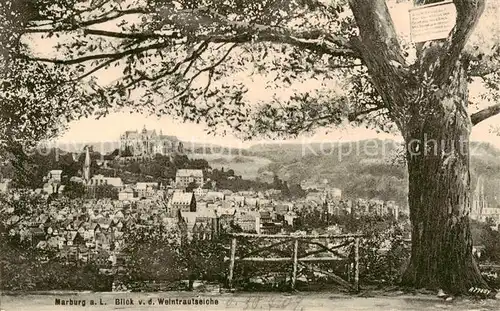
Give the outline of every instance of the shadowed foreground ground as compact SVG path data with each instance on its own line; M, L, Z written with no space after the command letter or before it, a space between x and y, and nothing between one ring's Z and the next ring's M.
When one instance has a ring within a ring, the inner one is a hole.
M247 293L225 294L173 292L163 293L57 293L12 295L8 294L1 294L1 309L7 311L97 310L101 311L120 310L205 310L305 310L354 310L379 311L402 310L472 310L476 311L485 310L500 310L500 300L481 300L475 301L464 299L447 302L433 296L415 295L377 295L370 297L349 296L324 293L298 293L294 294L268 293ZM78 305L55 305L56 299L67 300L68 304L80 301ZM132 299L134 305L117 304L117 299L122 303L126 303L126 299ZM90 305L92 299L98 305ZM139 304L141 299L145 305ZM170 297L171 303L166 303ZM196 299L199 304L194 304ZM81 305L84 300L85 306Z

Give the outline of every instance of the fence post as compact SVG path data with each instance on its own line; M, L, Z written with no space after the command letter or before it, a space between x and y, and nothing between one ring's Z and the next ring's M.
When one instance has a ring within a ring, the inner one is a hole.
M292 284L292 289L295 289L296 280L297 274L298 256L298 239L295 239L294 242L294 246L293 261L293 265Z
M354 281L354 285L355 291L359 291L359 237L356 237L355 240L355 264L354 271L355 269Z
M233 287L233 277L235 262L235 257L237 241L235 236L232 239L231 248L230 263L229 270L228 285L231 290Z

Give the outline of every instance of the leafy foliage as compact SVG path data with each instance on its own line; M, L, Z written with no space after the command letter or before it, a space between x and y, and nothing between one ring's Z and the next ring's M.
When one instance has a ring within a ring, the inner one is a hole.
M161 115L172 114L184 119L200 122L224 131L228 128L236 129L246 136L263 134L273 130L277 133L294 135L332 123L339 124L344 115L356 121L356 113L366 102L371 108L365 114L375 111L379 102L362 98L359 88L370 88L368 79L356 52L350 48L348 42L356 34L352 17L346 13L346 1L338 0L327 4L317 0L307 1L298 0L228 1L211 0L203 2L151 0L141 2L131 1L106 1L90 2L81 0L48 2L44 0L36 0L17 7L29 13L18 26L20 32L17 42L29 47L14 54L21 59L67 66L73 72L68 84L83 80L91 82L88 89L80 90L77 95L92 109L84 112L101 116L107 114L112 108L127 106L135 110ZM245 85L250 72L257 77L263 73L268 74L270 96L276 99L274 103L264 98L256 108L249 105L254 95ZM57 60L38 53L29 42L53 42ZM95 74L98 70L111 68L121 71L114 82L101 83ZM331 85L350 74L361 76L342 86L347 92L338 96L332 93ZM301 84L312 78L318 82L318 93L309 95L301 90ZM276 86L292 86L289 98L280 99ZM290 105L282 109L282 103L288 100ZM103 25L114 25L110 29Z
M84 184L79 182L70 182L64 186L63 195L64 195L71 199L83 198L85 196L86 192L86 188Z
M100 170L99 172L106 176L113 176L120 177L126 183L134 183L138 181L162 181L166 183L175 179L177 169L199 169L207 171L209 167L208 161L201 159L189 159L186 155L176 154L171 156L156 154L152 159L136 160L128 160L123 162L117 161L112 161L108 164L109 168Z
M121 277L123 282L136 282L156 280L157 281L171 281L181 279L184 272L179 269L180 253L176 232L170 232L161 228L136 228L127 232L126 245L122 253L126 256L126 262L124 274Z
M94 188L96 200L97 199L102 199L109 198L107 199L117 200L118 198L118 191L114 186L110 185L99 185Z
M43 187L44 179L51 170L62 170L62 184L68 184L70 177L80 175L86 155L82 153L76 158L71 154L56 148L41 147L31 148L16 152L16 157L12 157L10 162L3 165L12 168L5 177L12 178L16 186L34 189ZM96 174L98 170L97 160L101 158L100 154L93 151L90 155L91 159L90 170L92 175Z
M410 254L410 246L405 240L408 236L408 232L405 233L403 227L387 222L373 221L373 219L365 219L361 221L364 225L364 230L361 232L366 232L366 237L360 242L360 277L366 285L375 283L387 285L395 285L400 283L403 272L409 262Z
M67 122L88 114L91 109L84 101L80 101L81 88L67 83L71 75L69 68L52 64L34 62L18 57L28 49L23 39L30 21L41 17L40 6L36 2L20 0L22 1L3 1L0 5L0 40L4 43L0 49L0 110L0 150L3 155L10 154L22 158L22 149L33 145L42 140L53 138L63 130Z
M127 243L123 253L126 258L125 272L118 277L126 284L149 281L162 282L173 282L189 278L192 287L192 280L201 280L222 282L225 277L226 264L224 262L224 257L227 253L224 247L227 240L220 238L209 240L203 240L195 239L188 241L179 229L167 229L161 226L145 228L137 228L128 231L126 239Z
M49 85L73 85L78 81L90 82L88 89L80 89L71 97L85 108L67 107L78 115L105 115L115 108L129 107L133 110L160 115L170 114L186 120L205 123L213 130L225 132L229 127L247 138L257 135L297 135L303 132L340 124L345 120L389 131L395 130L389 107L374 85L358 40L360 26L351 10L355 1L288 0L236 1L209 0L194 2L190 0L168 1L163 0L125 1L106 0L98 1L75 0L67 1L7 1L1 6L2 18L6 21L2 41L12 43L4 49L9 59L27 62L28 66L65 65L64 70L72 70L66 84L50 81ZM494 68L498 68L498 48L490 43L497 39L484 30L493 26L480 22L478 27L483 32L474 35L465 52L471 59L469 69L471 76L482 79L492 98L497 80ZM418 47L398 37L406 63L415 63ZM247 87L248 81L262 81L267 90L261 96ZM97 72L111 68L116 73L112 81L102 81ZM43 42L53 46L50 52L39 53L32 42ZM304 92L304 80L316 84L316 93ZM485 15L496 16L495 6L488 5ZM288 94L278 91L283 87L289 88Z
M208 240L194 239L181 247L182 259L182 266L188 271L190 280L201 280L224 283L227 271L227 262L224 261L224 257L228 257L228 252L225 246L228 245L229 241L226 237L215 237L214 239Z

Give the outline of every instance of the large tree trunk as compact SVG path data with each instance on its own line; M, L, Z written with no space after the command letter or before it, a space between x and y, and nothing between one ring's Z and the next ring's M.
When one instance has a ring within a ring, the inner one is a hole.
M360 51L373 83L390 117L398 126L407 144L407 160L409 175L409 201L412 226L412 252L409 266L402 281L411 287L441 289L453 294L466 294L471 286L486 287L472 254L472 242L468 217L470 209L469 142L471 122L467 112L468 98L467 59L462 52L466 42L484 9L484 0L453 0L457 11L456 25L446 39L416 44L417 62L409 63L399 43L399 38L392 22L385 0L348 0L359 29L359 37L353 41ZM419 4L433 3L435 0L422 0Z
M422 100L414 105L421 111L409 122L405 137L407 148L407 160L409 176L409 195L410 217L412 225L412 248L410 264L403 278L404 283L413 287L435 289L440 288L452 294L464 294L473 286L486 287L472 253L472 240L469 223L470 205L469 140L471 124L467 111L468 96L465 72L461 64L457 64L452 75L452 80L438 89L425 93Z

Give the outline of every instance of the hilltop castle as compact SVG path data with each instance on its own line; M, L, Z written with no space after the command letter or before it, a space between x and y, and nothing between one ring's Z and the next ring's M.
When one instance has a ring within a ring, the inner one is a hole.
M178 152L183 152L183 144L175 136L163 135L161 129L158 135L155 130L147 130L145 126L142 131L127 131L120 136L120 149L122 153L128 150L131 156L137 157L150 156L157 154L167 155Z

